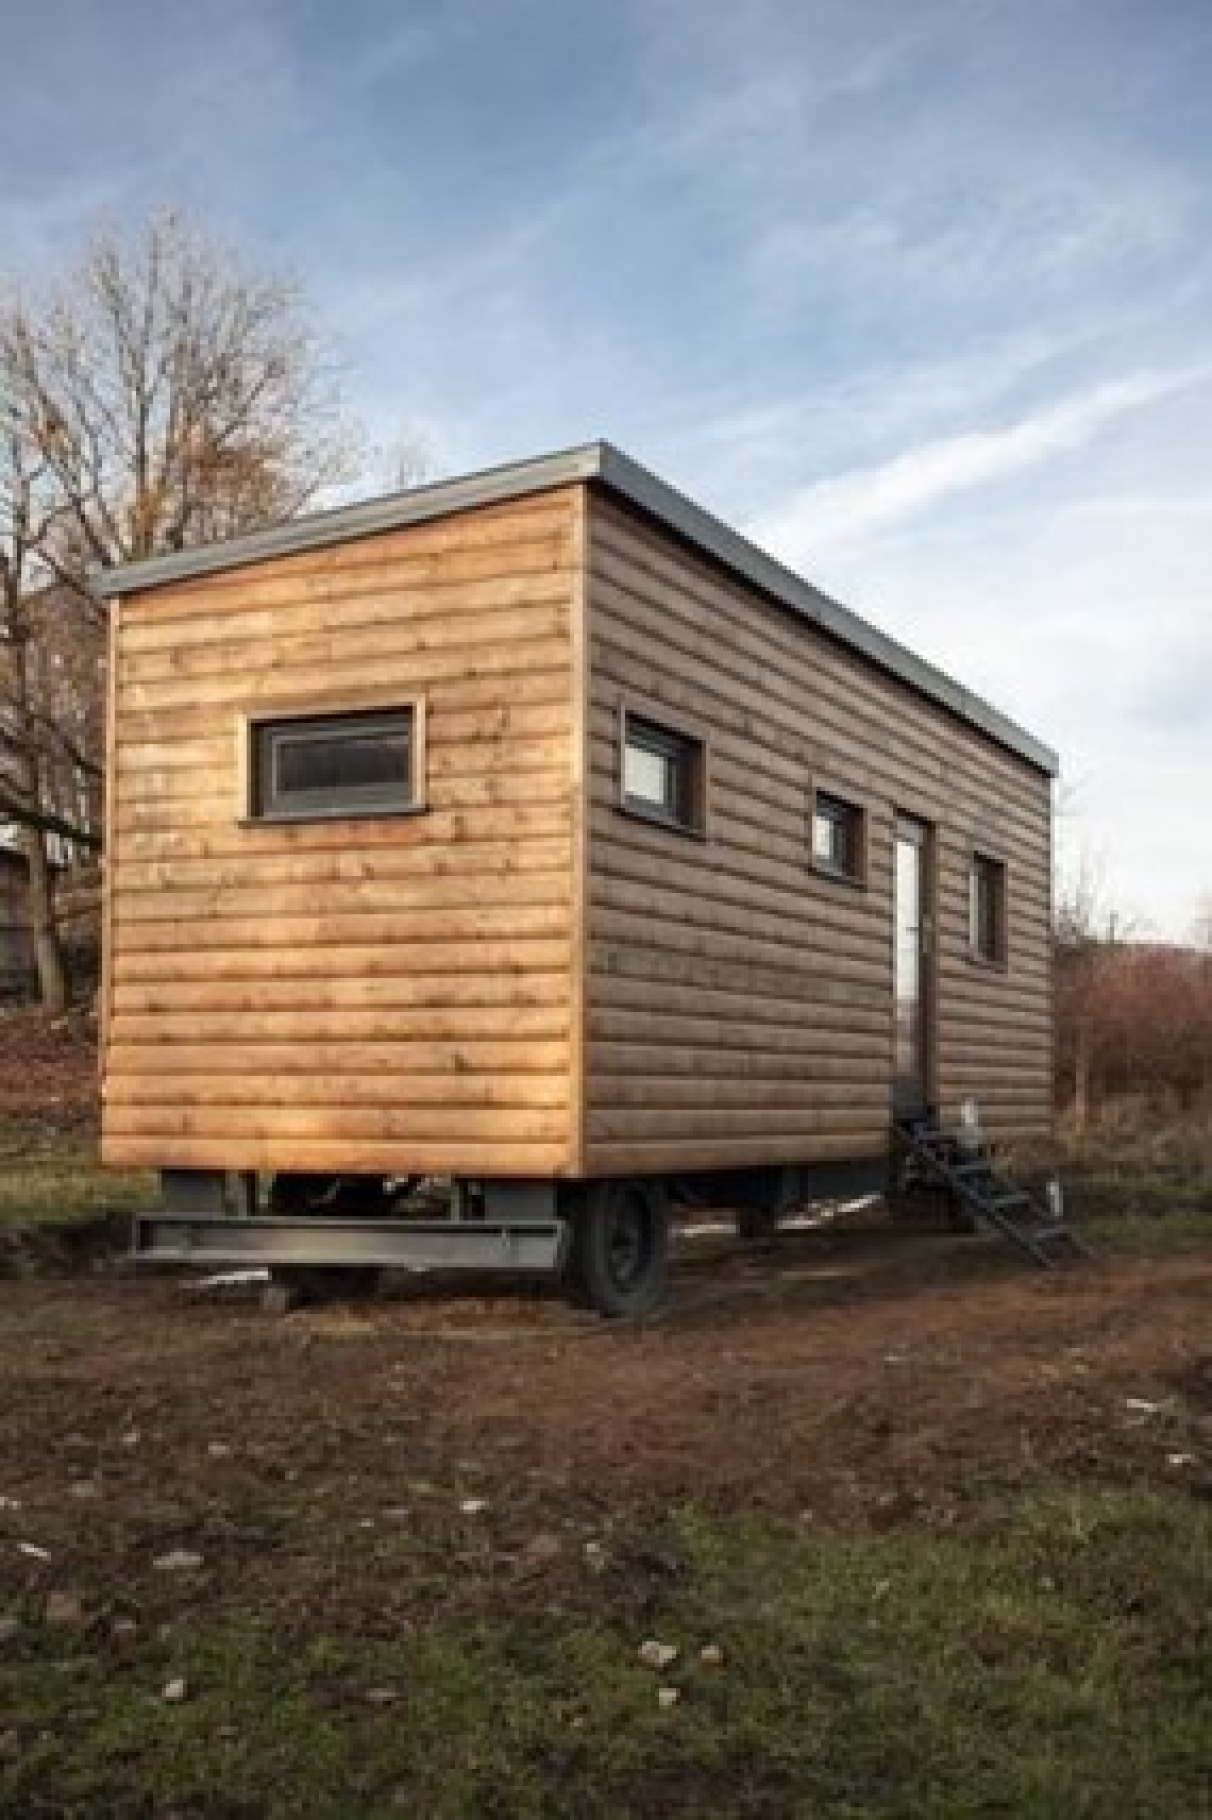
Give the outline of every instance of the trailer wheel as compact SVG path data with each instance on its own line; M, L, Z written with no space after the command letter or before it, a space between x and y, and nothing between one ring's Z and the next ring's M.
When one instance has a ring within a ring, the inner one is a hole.
M638 1318L653 1312L664 1299L668 1284L669 1218L667 1198L659 1185L639 1180L592 1183L573 1212L569 1280L571 1298L608 1318Z

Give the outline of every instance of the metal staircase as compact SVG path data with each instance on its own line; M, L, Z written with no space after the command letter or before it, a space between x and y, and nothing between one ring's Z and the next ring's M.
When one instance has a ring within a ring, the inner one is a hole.
M894 1143L900 1162L919 1185L947 1192L953 1205L978 1225L992 1229L1042 1269L1091 1254L1066 1220L1052 1211L1044 1199L1023 1189L996 1167L986 1147L974 1148L964 1135L942 1128L932 1116L897 1119L894 1125Z

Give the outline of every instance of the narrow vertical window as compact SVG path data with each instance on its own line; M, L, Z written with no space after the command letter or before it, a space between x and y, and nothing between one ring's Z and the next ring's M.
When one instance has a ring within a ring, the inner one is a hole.
M969 950L974 959L1004 966L1006 959L1006 874L1004 863L976 852L972 857L969 875L968 930Z
M815 870L856 883L863 883L865 868L865 816L862 807L830 794L818 791L814 797L812 821L812 857Z

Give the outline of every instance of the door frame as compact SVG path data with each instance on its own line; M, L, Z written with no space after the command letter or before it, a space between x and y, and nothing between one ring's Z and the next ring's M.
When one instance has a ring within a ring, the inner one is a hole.
M937 835L934 823L910 810L897 808L893 817L891 883L892 997L892 1027L890 1097L893 1115L925 1113L937 1103L937 1035L938 943ZM898 1092L896 1012L897 881L897 847L902 838L912 842L919 850L920 909L918 953L920 1026L919 1043L921 1103L912 1105Z

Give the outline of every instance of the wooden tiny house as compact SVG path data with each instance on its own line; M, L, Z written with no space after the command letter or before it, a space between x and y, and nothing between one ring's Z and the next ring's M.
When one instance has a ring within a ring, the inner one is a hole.
M680 1183L781 1203L818 1168L883 1164L893 1115L975 1101L994 1139L1028 1139L1049 1129L1051 1066L1049 948L1051 752L986 704L817 591L609 446L597 444L106 573L99 586L112 599L110 767L103 1068L105 1160L159 1168L200 1253L384 1262L396 1238L481 1263L488 1234L505 1262L553 1262L582 1226L644 1236ZM360 1223L384 1181L437 1175L479 1197L467 1239L393 1217ZM219 1219L219 1183L252 1172L279 1180L268 1218ZM161 1218L147 1240L163 1252L177 1228Z

